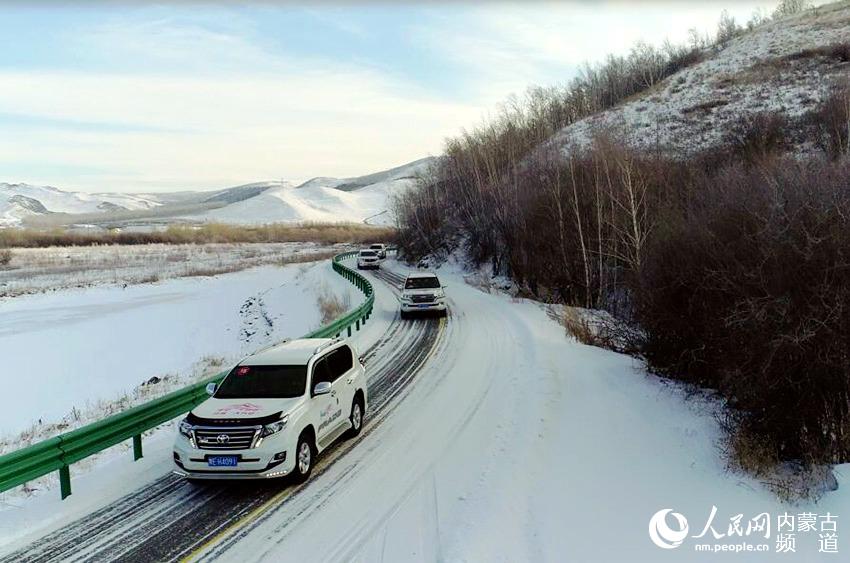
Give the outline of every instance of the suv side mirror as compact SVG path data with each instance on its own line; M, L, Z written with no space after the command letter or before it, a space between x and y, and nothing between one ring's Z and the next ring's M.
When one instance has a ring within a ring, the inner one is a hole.
M213 382L206 384L206 391L208 395L213 396L217 388L217 384Z
M358 360L361 365L365 365L365 357L361 356L358 359Z
M314 395L321 395L330 393L331 389L331 383L327 381L322 381L316 384L313 391Z

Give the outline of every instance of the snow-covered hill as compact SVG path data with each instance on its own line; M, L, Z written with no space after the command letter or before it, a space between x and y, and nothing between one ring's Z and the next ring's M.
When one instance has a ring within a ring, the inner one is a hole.
M203 213L199 217L207 221L250 224L311 221L322 222L360 222L367 220L373 224L386 224L392 221L390 200L392 196L402 193L414 185L416 174L425 170L432 162L433 158L424 158L396 168L360 177L342 179L322 177L312 179L296 187L281 182L271 183L269 188L254 197Z
M297 186L285 181L258 182L209 192L180 192L157 194L88 193L64 191L54 187L0 183L0 227L19 226L27 222L45 226L59 226L80 223L102 223L119 224L123 221L143 221L148 219L164 222L171 220L258 224L278 222L361 222L368 219L372 224L386 224L392 221L389 211L391 197L404 191L414 184L416 175L426 169L434 159L429 157L394 168L360 177L342 178L317 177Z
M766 23L733 39L721 49L707 55L704 60L669 77L656 86L616 107L581 120L562 129L551 141L556 147L587 146L595 132L610 129L633 148L659 150L685 155L720 144L734 125L755 114L774 111L792 120L814 109L825 97L835 82L848 79L850 73L850 2L839 2L787 18Z
M54 213L67 213L72 214L106 212L121 210L137 210L152 209L162 204L155 196L146 195L113 193L115 194L94 194L79 192L64 191L50 186L37 186L21 183L16 184L0 183L0 226L16 226L29 217Z

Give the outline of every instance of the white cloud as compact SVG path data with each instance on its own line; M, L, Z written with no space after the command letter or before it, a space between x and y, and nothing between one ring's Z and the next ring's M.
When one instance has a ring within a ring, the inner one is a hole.
M443 101L368 68L341 65L331 62L275 56L243 38L195 27L182 28L164 20L148 23L108 27L86 38L91 43L117 46L118 54L164 70L115 72L69 71L0 71L0 112L39 119L42 125L12 125L0 141L0 165L39 159L53 169L68 167L106 167L104 175L77 176L75 180L42 174L24 181L47 182L84 190L206 188L270 178L304 179L316 175L350 175L367 173L441 151L443 138L454 133L459 125L477 118L480 112L476 106ZM84 128L67 127L67 122L88 124Z
M758 6L769 12L776 0L718 0L713 2L593 2L547 3L535 2L475 7L461 18L445 17L442 25L435 27L416 26L415 35L438 53L467 67L468 71L477 77L477 97L489 104L495 103L511 92L520 93L530 84L548 85L557 82L567 82L582 64L600 62L607 54L625 54L640 40L660 46L666 38L675 43L685 43L690 27L713 34L721 13L725 8L742 26Z
M499 4L433 12L427 27L413 25L413 40L431 47L436 61L459 64L464 70L457 87L436 95L374 67L303 56L296 57L268 49L252 21L213 10L189 22L142 11L79 33L76 49L102 52L112 64L109 70L0 70L0 113L19 117L0 136L0 166L39 163L30 177L0 180L43 182L78 189L111 190L207 188L280 177L297 180L317 175L352 175L374 171L441 151L443 139L479 121L481 115L512 92L521 92L530 83L545 84L568 80L580 63L627 50L639 38L659 44L666 37L682 41L690 26L713 27L723 6L743 20L759 3L728 2L645 4L646 3ZM102 170L88 175L61 176L63 169ZM355 25L349 32L355 35L366 31Z

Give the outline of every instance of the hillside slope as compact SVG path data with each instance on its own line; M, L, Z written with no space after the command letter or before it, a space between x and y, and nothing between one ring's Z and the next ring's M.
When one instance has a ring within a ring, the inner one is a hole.
M360 177L342 179L322 177L312 179L296 187L283 183L270 183L271 187L254 197L217 209L206 212L196 217L206 221L250 224L311 221L322 222L360 222L367 220L374 224L387 224L393 220L389 211L391 198L404 192L415 184L415 175L428 167L433 159L429 157L392 169Z
M27 218L55 213L64 213L73 214L107 212L122 210L141 210L152 209L161 205L161 201L154 196L149 195L116 193L112 194L94 194L66 191L50 186L36 186L23 183L0 183L0 226L12 226L17 225Z
M212 191L151 194L89 193L64 191L54 187L0 183L0 227L28 226L53 227L81 224L120 226L131 224L182 222L219 222L243 224L258 224L278 222L362 222L366 220L374 224L387 224L393 221L389 211L391 198L404 192L414 185L416 176L430 166L435 158L427 157L401 166L359 177L345 178L317 177L297 186L287 181L270 181L253 183Z
M553 137L551 144L558 147L586 146L597 131L613 130L618 138L637 149L660 150L669 154L687 155L722 144L725 135L739 123L759 113L776 112L793 121L815 108L826 96L835 83L850 78L850 2L844 1L762 25L733 39L698 63L667 78L653 88L609 110L594 115L565 127ZM789 139L798 144L797 150L805 151L807 147L797 139Z

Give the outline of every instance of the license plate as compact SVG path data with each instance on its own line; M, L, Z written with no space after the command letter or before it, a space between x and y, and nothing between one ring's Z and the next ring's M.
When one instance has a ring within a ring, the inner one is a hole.
M421 304L417 306L420 308L427 308L431 306L428 304Z
M208 466L213 467L237 467L237 456L209 456L207 462L208 460Z

